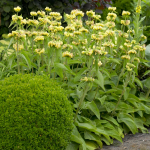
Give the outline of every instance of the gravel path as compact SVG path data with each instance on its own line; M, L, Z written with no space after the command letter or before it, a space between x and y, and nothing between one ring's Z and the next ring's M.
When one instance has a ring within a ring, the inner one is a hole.
M130 134L126 135L124 139L123 138L123 143L118 142L120 141L114 140L114 141L113 145L107 146L103 146L103 148L99 150L150 150L150 128L148 129L149 133L145 134L141 133L134 134L136 135Z

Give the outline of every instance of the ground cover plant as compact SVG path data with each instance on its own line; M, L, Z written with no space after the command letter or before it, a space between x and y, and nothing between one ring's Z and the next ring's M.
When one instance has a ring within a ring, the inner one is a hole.
M149 47L146 47L145 43L147 39L143 34L143 30L142 21L145 19L140 17L141 7L141 1L139 0L132 18L130 18L131 13L127 11L122 11L122 18L119 24L121 25L121 29L117 29L115 7L108 7L109 12L105 21L100 20L101 16L96 14L93 10L85 12L89 19L84 22L82 18L85 14L79 10L72 10L70 14L64 14L64 19L67 24L66 27L61 26L61 21L62 16L57 12L51 12L50 8L46 7L44 11L32 12L30 13L33 19L25 19L20 15L20 7L15 8L16 14L12 16L12 22L10 26L14 28L14 31L8 35L11 39L7 48L2 52L1 71L1 80L7 74L7 70L9 70L11 74L30 73L34 73L38 75L46 75L60 83L63 88L67 90L69 100L73 103L74 109L74 127L71 138L72 142L68 145L67 150L93 150L97 148L102 147L104 143L108 145L112 144L114 139L121 141L125 134L131 132L134 134L138 132L146 133L147 131L146 126L150 126L150 105L149 98L150 88L149 86L150 78L140 81L138 77L138 69L140 65L147 64L149 63L148 57ZM14 50L8 53L8 48ZM145 72L144 76L148 73L149 72Z
M0 126L1 129L0 134L0 149L5 149L9 150L13 149L18 150L23 149L21 150L31 149L55 150L58 149L65 150L69 142L73 127L73 114L72 107L70 103L67 98L67 94L65 92L56 81L50 79L46 76L40 76L29 74L21 75L23 74L18 74L5 79L0 81Z

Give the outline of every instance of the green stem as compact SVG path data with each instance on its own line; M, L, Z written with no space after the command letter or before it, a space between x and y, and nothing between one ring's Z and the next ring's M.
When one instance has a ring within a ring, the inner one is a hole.
M79 110L80 109L84 99L87 93L89 86L87 85L84 90L83 94L79 102L78 109L77 107L76 113L74 119L74 121L75 123Z
M127 79L126 77L126 81L124 86L124 90L123 90L119 99L113 111L112 112L113 115L116 109L119 104L122 97L125 92L125 88L127 87L130 77L130 74Z
M125 91L126 90L123 90L119 99L113 111L112 112L113 115L118 105L119 104L122 97Z
M20 74L20 69L19 62L18 49L18 43L19 45L18 41L18 37L17 39L17 62L18 70L18 74Z

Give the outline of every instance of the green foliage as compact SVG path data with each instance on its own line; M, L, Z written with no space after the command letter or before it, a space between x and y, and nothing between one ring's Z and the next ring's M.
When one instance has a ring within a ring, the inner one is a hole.
M143 0L141 1L142 11L141 15L142 17L146 16L145 20L143 22L143 26L145 26L144 35L148 36L147 37L147 39L148 39L146 44L150 44L150 28L149 24L150 20L150 11L149 13L150 1L148 0Z
M134 0L112 0L113 4L112 2L112 6L116 7L117 9L116 10L119 16L120 15L121 16L123 10L131 12L134 12L134 8L135 8L133 4L134 2Z
M33 1L35 0L16 0L18 1L12 0L1 0L0 3L0 20L1 24L0 25L0 37L3 34L8 33L11 29L8 28L9 25L11 21L11 17L14 13L14 7L19 6L22 8L22 15L25 17L29 17L30 15L29 13L32 9L32 11L43 10L47 6L51 7L54 11L58 11L62 13L64 11L65 7L65 6L61 1L57 0L53 1L41 0Z
M29 149L58 150L65 150L66 147L70 139L71 134L73 126L73 116L72 107L70 103L67 98L66 93L55 80L50 79L46 76L36 76L29 74L24 75L20 74L21 75L15 75L0 81L0 129L1 127L0 134L0 149L21 149L25 150Z
M114 7L108 9L109 12L104 22L99 15L95 15L95 11L87 11L88 20L84 22L83 19L84 13L79 10L75 10L71 11L71 14L64 14L64 18L67 25L66 27L61 26L61 19L62 17L60 13L48 12L44 13L40 11L36 14L32 16L32 20L26 19L28 25L22 25L20 18L24 19L19 16L20 12L16 13L16 19L13 18L11 25L16 30L8 35L11 39L9 46L14 50L6 59L1 61L5 66L19 74L26 71L41 75L45 74L58 81L63 88L67 90L69 99L74 105L74 128L71 137L72 142L68 145L67 150L73 149L74 150L94 150L103 146L103 142L109 145L113 143L113 139L118 139L121 143L125 133L131 132L134 134L138 132L146 133L147 129L144 127L150 125L149 117L150 111L149 95L150 91L148 85L149 79L141 81L139 78L139 66L144 64L149 66L149 56L148 52L149 46L145 46L146 38L143 34L144 29L142 25L143 18L140 17L140 12L139 10L131 14L125 10L121 18L122 21L116 19L118 18Z
M1 0L0 3L0 38L1 36L1 35L7 33L11 31L10 27L9 29L8 27L11 21L11 17L14 13L14 7L20 6L22 9L22 14L25 18L28 17L29 19L30 15L29 13L32 11L44 10L46 6L47 7L53 8L51 9L56 12L60 12L62 15L64 12L69 13L70 13L71 10L76 9L80 9L84 11L85 13L85 11L93 9L97 11L97 13L101 13L105 11L107 11L107 9L103 9L109 5L105 6L104 7L101 3L101 1L97 1L97 2L90 0L89 1L85 0L53 0L49 1L45 0L16 0L18 1L12 0ZM109 3L110 0L106 0L105 3ZM104 16L107 14L105 13L103 14L105 14ZM101 6L100 8L99 5L101 5Z

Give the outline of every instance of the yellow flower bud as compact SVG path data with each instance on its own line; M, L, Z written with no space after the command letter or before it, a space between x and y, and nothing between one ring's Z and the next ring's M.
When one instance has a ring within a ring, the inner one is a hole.
M16 12L20 12L21 8L18 6L14 8L15 13Z
M117 10L116 9L116 7L108 7L108 10L113 11Z
M50 12L51 10L51 8L47 7L46 6L45 10Z
M37 16L37 13L35 12L30 12L30 15L33 16Z

